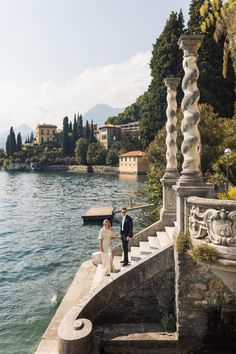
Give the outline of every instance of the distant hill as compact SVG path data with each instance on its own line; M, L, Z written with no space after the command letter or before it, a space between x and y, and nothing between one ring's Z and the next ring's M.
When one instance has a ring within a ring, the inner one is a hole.
M102 126L109 117L118 115L120 113L124 111L124 108L115 108L110 106L106 104L97 104L86 112L87 113L83 114L83 121L84 125L87 119L88 120L89 124L92 119L94 124L98 124L98 127Z
M13 129L17 138L17 135L20 131L22 138L22 142L24 143L26 139L30 136L31 132L33 132L35 137L36 131L29 126L25 124L22 124ZM0 135L0 148L4 148L5 149L7 137L9 133L10 129L9 127L9 130L1 134Z

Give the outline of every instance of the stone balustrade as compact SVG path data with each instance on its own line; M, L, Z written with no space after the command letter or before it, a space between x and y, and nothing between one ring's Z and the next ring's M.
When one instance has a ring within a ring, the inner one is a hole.
M196 197L188 197L187 202L191 205L190 209L189 220L189 229L190 235L193 240L201 240L212 244L219 252L222 258L236 260L236 201L212 199Z

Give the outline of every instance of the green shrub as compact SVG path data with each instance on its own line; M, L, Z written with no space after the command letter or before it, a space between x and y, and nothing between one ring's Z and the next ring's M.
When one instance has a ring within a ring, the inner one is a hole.
M216 262L220 257L218 252L211 246L205 243L199 243L201 244L194 245L190 251L189 252L190 255L194 261L199 262L210 264L212 264Z
M176 329L176 319L174 315L169 313L165 311L162 314L161 323L164 329L164 330L169 331L175 331Z
M176 247L177 251L179 254L183 254L186 250L191 248L192 245L190 235L189 233L179 233L179 234L176 240Z

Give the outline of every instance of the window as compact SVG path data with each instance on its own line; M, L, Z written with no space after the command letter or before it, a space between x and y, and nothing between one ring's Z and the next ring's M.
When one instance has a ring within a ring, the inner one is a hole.
M44 138L42 136L41 138L41 143L45 142L44 141Z
M106 140L107 137L106 134L102 134L102 140Z
M47 135L49 135L49 128L47 131Z
M44 133L44 130L42 128L41 130L41 135L45 134Z

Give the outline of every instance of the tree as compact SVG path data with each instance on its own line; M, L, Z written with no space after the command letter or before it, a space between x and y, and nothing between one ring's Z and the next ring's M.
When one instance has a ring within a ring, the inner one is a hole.
M106 158L106 165L115 166L117 166L119 162L119 158L118 151L116 149L112 148L108 150Z
M64 156L66 156L70 155L70 147L69 130L69 120L67 116L63 119L63 135L62 144L63 152Z
M83 118L81 114L80 116L78 112L77 119L77 126L78 134L78 138L84 137L83 124Z
M142 150L142 144L137 133L132 133L128 131L123 133L121 139L120 143L120 147L123 152L126 152L136 150Z
M20 151L22 146L22 139L20 131L17 135L17 150Z
M90 129L89 124L87 119L86 122L84 133L84 138L85 138L88 143L89 141L90 133Z
M87 163L91 165L105 165L106 158L107 152L103 146L103 145L98 142L99 143L93 143L89 145L87 153Z
M0 158L5 158L6 156L6 154L3 148L0 148Z
M76 119L76 115L75 113L74 118L72 133L72 148L73 152L75 150L76 142L79 137L78 131L78 127Z
M201 47L199 52L198 63L198 67L200 72L200 76L198 81L198 85L200 92L200 98L199 103L206 103L212 106L217 114L218 112L221 117L232 117L234 112L235 88L235 77L232 62L229 60L228 67L228 77L224 79L222 72L222 67L223 59L222 57L224 45L223 39L219 41L217 45L213 38L214 29L212 25L207 30ZM188 33L202 33L200 28L201 20L200 9L205 0L192 0L190 5L189 12Z
M29 140L30 143L32 143L34 139L34 134L35 133L31 132Z
M123 113L121 113L116 117L109 117L106 123L121 124L139 120L140 122L140 136L144 148L147 148L149 144L154 138L158 130L162 127L166 120L166 88L163 80L167 77L174 76L183 77L182 60L182 52L177 44L180 36L184 33L184 21L182 11L178 13L172 12L166 23L165 28L153 47L152 57L150 62L152 80L147 92L146 92L137 99L136 102L126 108ZM179 104L183 96L179 87L177 99Z
M80 164L86 165L87 164L87 160L88 142L83 138L79 138L76 143L75 154L77 163Z
M166 88L164 83L164 79L171 76L176 77L183 77L182 60L182 53L177 44L180 36L184 33L184 21L182 11L178 12L180 13L172 12L161 34L153 47L152 57L150 62L152 80L149 87L146 105L146 114L142 116L141 122L140 135L145 147L153 140L158 130L162 127L166 120ZM181 98L178 94L177 100L180 102Z
M214 39L218 42L220 38L224 37L223 74L225 78L227 74L228 64L229 53L230 53L234 68L234 72L236 75L236 25L235 27L236 19L236 0L229 0L224 2L217 0L205 0L202 5L200 9L200 13L202 17L201 30L206 33L208 27L215 26Z
M113 124L117 125L124 124L140 120L141 116L141 106L142 96L140 96L136 101L136 102L125 108L124 112L121 113L117 116L109 117L106 122L106 124Z
M89 144L92 143L96 143L97 141L97 140L94 134L94 128L93 119L91 122L89 136Z
M8 156L12 156L17 150L17 147L15 135L15 134L12 126L10 129L10 132L7 138L6 144L6 148L7 154Z

